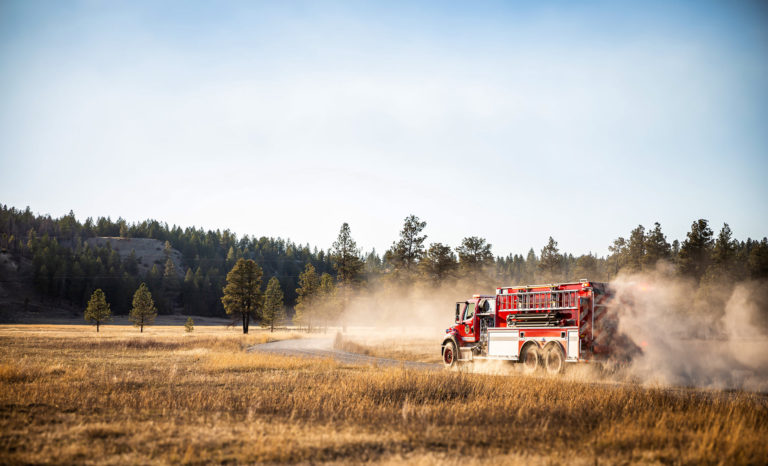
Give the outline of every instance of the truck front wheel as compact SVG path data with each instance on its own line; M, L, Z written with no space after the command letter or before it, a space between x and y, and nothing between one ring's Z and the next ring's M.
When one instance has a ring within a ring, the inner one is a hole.
M456 365L457 354L457 350L455 345L453 341L447 341L443 348L443 361L446 368L450 368Z

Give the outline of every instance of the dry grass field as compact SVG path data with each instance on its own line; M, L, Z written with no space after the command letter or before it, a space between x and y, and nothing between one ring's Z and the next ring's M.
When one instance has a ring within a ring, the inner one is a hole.
M543 377L505 376L341 365L333 361L246 352L248 346L274 338L293 338L289 333L270 334L257 331L247 337L225 327L200 327L191 335L184 335L181 327L152 327L141 336L133 327L106 326L98 336L90 326L0 326L0 463L205 463L300 462L463 463L592 464L640 463L677 464L765 464L768 460L768 401L757 394L649 389L631 386L604 386Z

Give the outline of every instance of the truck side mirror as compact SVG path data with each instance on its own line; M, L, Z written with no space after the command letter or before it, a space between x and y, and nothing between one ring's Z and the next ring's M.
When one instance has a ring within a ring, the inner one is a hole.
M460 319L460 309L461 303L456 303L455 319L455 323L459 323Z

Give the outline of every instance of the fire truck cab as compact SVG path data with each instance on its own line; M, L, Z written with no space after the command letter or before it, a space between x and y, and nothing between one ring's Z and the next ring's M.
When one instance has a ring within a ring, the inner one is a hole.
M446 367L475 360L504 360L523 364L526 371L531 372L541 368L551 373L560 373L564 368L566 363L599 360L607 356L616 332L617 322L606 310L606 303L609 292L606 284L582 280L578 282L554 284L498 287L495 295L475 295L465 301L456 303L454 325L447 329L441 347L442 359Z

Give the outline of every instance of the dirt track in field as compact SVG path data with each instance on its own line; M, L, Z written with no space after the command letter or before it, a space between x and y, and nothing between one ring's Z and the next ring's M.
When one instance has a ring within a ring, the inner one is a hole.
M442 364L398 360L371 356L338 350L333 348L333 338L307 338L278 341L252 346L249 351L272 353L294 356L325 358L331 358L346 364L351 364L381 366L403 366L408 368L430 370L442 369Z
M333 349L333 338L307 338L278 341L251 346L248 351L271 353L292 356L322 358L331 358L345 364L364 365L387 367L405 367L410 369L429 370L443 370L443 365L439 363L430 363L411 361L406 361L377 357ZM565 380L599 386L612 386L616 388L630 386L635 386L639 388L655 389L683 396L689 396L693 395L709 397L713 399L727 399L738 395L740 391L720 390L710 390L693 387L658 386L652 387L643 387L641 383L614 380L610 379L585 380L571 379L565 376ZM506 367L506 371L491 371L497 375L520 375L519 371L515 372ZM468 366L464 369L470 372L476 371L488 373L482 366L478 367ZM753 393L759 397L768 397L768 393ZM528 377L549 377L543 374L537 375L528 375Z

